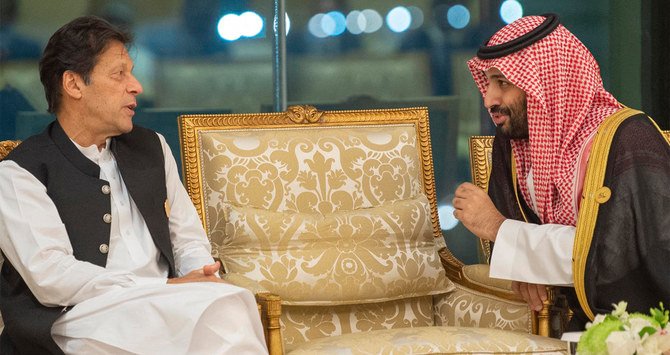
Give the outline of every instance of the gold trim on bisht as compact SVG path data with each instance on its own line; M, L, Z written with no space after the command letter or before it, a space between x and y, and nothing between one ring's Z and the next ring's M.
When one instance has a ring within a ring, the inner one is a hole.
M587 164L587 170L585 175L581 202L577 220L573 252L573 277L575 290L580 304L586 315L593 321L594 315L587 301L585 287L584 278L587 258L592 240L600 204L604 203L609 200L611 192L609 188L604 185L605 171L612 141L619 125L628 118L643 112L628 108L623 108L604 120L596 133Z
M512 151L511 158L511 163L512 179L514 192L518 208L521 213L523 217L525 222L529 221L523 209L519 194L518 187L516 163L515 158L513 153Z

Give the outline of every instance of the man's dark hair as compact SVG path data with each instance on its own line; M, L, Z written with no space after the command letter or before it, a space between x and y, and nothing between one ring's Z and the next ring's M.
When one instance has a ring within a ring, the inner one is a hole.
M90 75L100 55L111 41L117 41L127 46L132 40L132 36L112 25L108 22L96 16L86 16L75 19L62 27L53 34L46 45L41 59L39 63L40 79L43 84L48 105L48 112L57 113L60 108L62 97L62 77L65 70L70 70L81 75L86 84L90 84Z

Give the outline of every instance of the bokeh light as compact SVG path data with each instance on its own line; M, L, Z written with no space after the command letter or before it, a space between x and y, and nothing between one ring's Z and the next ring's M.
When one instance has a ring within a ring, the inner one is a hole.
M424 20L424 14L422 10L418 7L416 6L409 6L408 9L411 15L412 21L410 27L410 29L416 29L420 28L423 24Z
M453 213L455 209L451 204L438 205L438 216L440 223L441 228L444 230L448 230L452 229L458 225L459 221L454 217Z
M364 16L366 25L363 31L366 33L372 33L378 31L383 25L383 20L381 15L376 11L372 9L366 9L361 11L361 14Z
M456 29L461 29L465 27L469 24L470 20L470 12L465 6L459 4L457 5L451 6L447 12L447 18L449 25Z
M500 16L503 21L508 24L522 17L523 15L523 7L518 1L514 0L506 0L501 4L500 11Z
M391 31L398 33L406 31L409 28L412 21L412 17L410 11L406 7L402 6L398 6L390 10L386 17L386 21L387 25Z
M354 10L349 13L346 17L346 26L348 31L353 34L356 35L363 33L364 29L366 26L366 20L360 11Z

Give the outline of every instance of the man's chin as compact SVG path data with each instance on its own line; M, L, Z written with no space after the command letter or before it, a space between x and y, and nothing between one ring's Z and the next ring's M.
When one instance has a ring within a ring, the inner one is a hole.
M506 139L513 139L526 140L529 138L528 133L521 134L513 132L507 127L503 125L499 125L497 126L496 127L496 135L502 136Z
M133 129L134 125L131 119L127 124L125 124L121 127L120 128L121 134L123 134L131 132Z

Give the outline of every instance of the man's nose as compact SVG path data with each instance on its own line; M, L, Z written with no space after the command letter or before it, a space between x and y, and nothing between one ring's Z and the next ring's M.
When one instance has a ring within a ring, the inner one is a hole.
M129 83L128 86L128 91L133 94L135 95L139 95L143 92L143 88L141 84L137 78L135 76L131 74L131 78Z
M497 105L501 105L501 98L500 91L496 89L493 85L489 85L486 92L484 96L484 104L487 109L489 109L494 106Z

